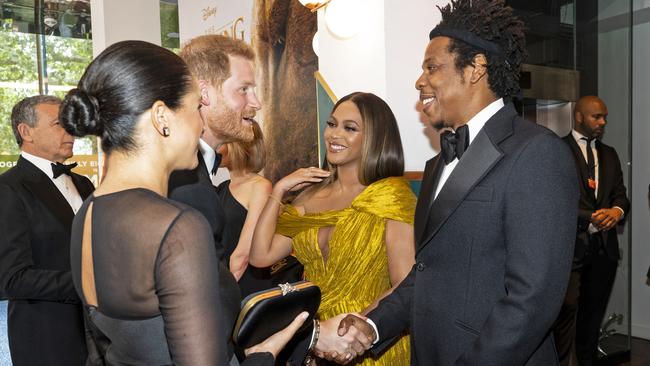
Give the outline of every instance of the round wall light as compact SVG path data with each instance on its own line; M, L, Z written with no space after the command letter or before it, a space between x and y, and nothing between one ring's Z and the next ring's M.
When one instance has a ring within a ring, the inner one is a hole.
M364 12L362 0L331 0L325 9L325 20L327 27L332 34L337 37L343 39L351 38L357 34L363 26L362 21Z

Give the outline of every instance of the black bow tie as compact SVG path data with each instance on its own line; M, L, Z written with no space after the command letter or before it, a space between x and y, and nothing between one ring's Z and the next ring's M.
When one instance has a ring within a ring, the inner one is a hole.
M222 159L222 155L218 153L216 153L212 169L211 170L211 174L214 175L215 175L220 165L221 159Z
M448 130L443 132L440 136L441 138L441 153L446 165L453 161L456 158L460 159L469 145L469 130L467 125L463 125L454 132Z
M57 162L58 163L53 163L51 164L53 173L53 178L55 179L59 177L60 175L65 174L69 176L71 176L71 170L77 166L77 162L70 164L64 164Z

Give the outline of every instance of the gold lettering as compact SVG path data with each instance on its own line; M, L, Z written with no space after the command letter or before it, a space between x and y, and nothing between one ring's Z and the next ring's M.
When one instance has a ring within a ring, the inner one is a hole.
M233 38L237 38L237 26L241 23L243 26L244 22L244 18L242 17L238 17L234 22L231 28L232 36ZM241 38L239 38L243 41L245 38L244 39L245 31L243 30L241 30Z
M202 17L203 21L206 21L209 17L214 16L216 16L217 10L217 8L215 7L209 7L202 9Z

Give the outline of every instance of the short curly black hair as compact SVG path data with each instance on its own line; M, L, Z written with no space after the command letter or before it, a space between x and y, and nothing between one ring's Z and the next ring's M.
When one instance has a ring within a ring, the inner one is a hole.
M445 29L467 31L483 39L497 44L502 50L502 55L492 53L468 44L458 39L450 38L449 52L455 55L455 66L460 71L467 66L471 66L474 58L477 54L484 54L488 61L488 82L491 90L498 96L508 100L519 93L519 80L520 66L526 56L525 43L524 23L513 15L513 9L505 4L505 0L454 0L444 7L438 7L441 12L442 18L436 29L441 30Z

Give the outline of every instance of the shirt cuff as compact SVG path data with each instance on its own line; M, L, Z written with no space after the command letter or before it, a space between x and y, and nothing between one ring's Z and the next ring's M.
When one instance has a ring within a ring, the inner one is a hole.
M379 340L379 335L377 327L375 323L369 318L367 318L366 321L369 325L370 324L374 331L376 336L376 338L373 342L372 345L375 345Z
M613 206L612 208L615 208L621 211L621 215L622 214L620 219L623 219L625 215L625 212L622 208L617 206Z

